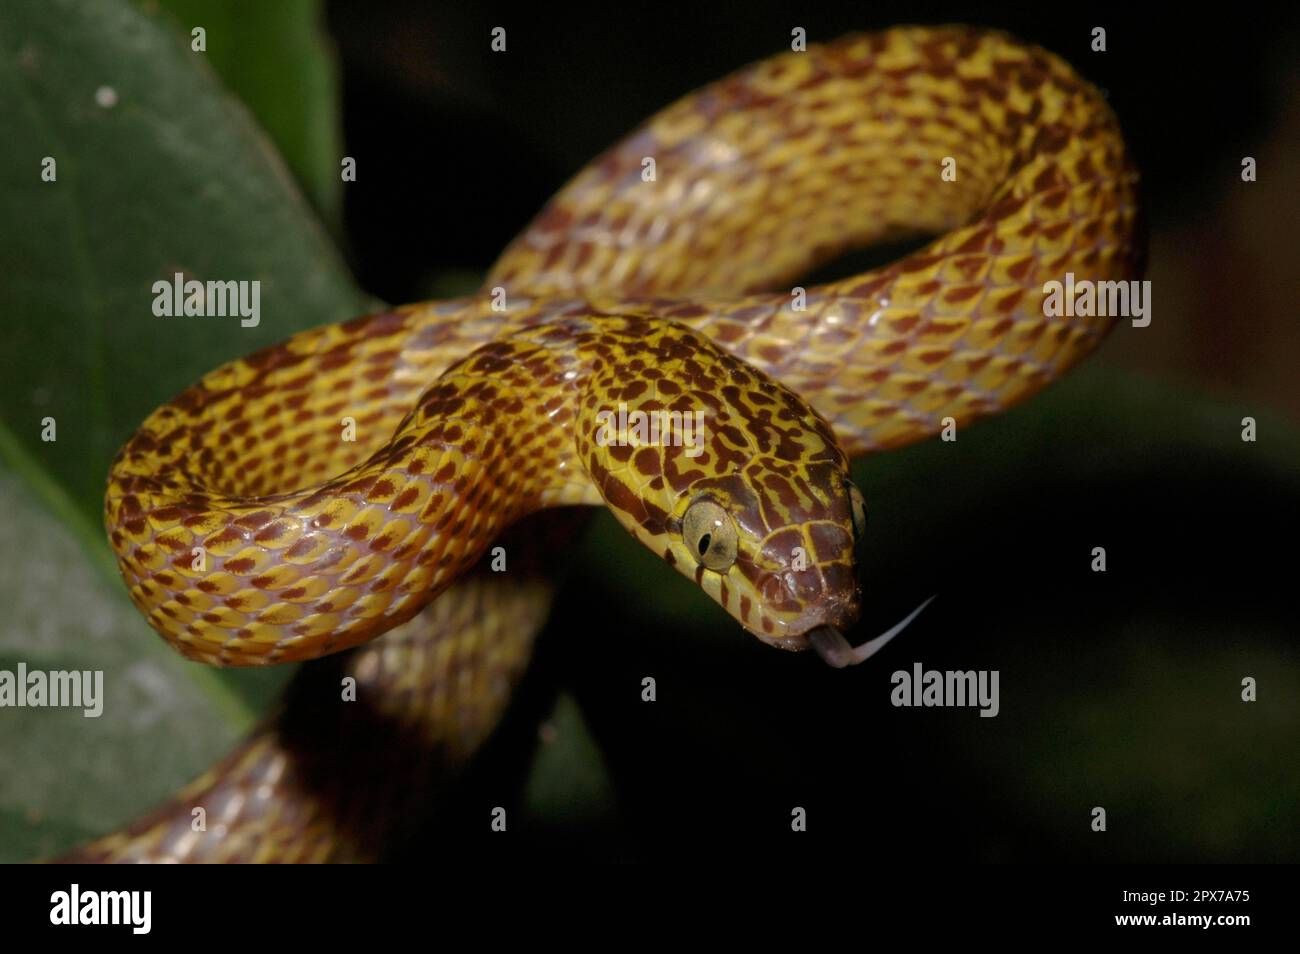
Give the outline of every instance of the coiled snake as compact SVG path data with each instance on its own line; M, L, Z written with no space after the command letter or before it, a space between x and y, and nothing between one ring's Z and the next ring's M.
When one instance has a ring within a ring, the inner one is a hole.
M182 654L216 665L261 665L346 652L302 667L278 708L228 757L150 815L77 851L76 860L348 860L378 857L448 771L465 762L498 721L549 607L552 586L541 554L571 526L562 506L605 504L635 537L689 576L759 639L790 649L812 645L837 666L857 658L839 633L859 614L854 548L864 530L862 499L848 478L847 458L905 444L1012 406L1062 374L1101 341L1110 320L1045 315L1043 285L1068 273L1097 281L1134 279L1141 265L1135 173L1106 102L1059 58L998 33L962 28L902 28L765 59L672 105L580 173L506 250L477 296L404 308L312 331L216 370L148 418L113 462L106 502L106 524L134 603ZM805 291L790 283L849 248L915 235L941 236L901 262ZM610 413L675 413L679 431L699 411L698 443L605 438ZM493 574L483 558L505 530L511 570ZM355 677L361 702L339 702L339 679ZM194 807L205 808L206 830L192 825Z

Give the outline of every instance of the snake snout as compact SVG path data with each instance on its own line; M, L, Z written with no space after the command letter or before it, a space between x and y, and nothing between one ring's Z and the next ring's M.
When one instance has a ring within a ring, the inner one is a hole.
M860 591L851 569L833 566L811 567L802 571L786 570L768 575L761 583L760 589L766 614L777 621L779 628L767 641L786 649L807 649L809 633L819 628L848 629L857 622L861 606Z

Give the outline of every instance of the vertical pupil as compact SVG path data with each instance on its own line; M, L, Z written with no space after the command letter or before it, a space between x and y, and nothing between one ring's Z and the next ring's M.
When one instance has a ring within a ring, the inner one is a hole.
M706 533L699 538L698 547L698 551L701 556L705 555L709 549L711 542L711 534Z

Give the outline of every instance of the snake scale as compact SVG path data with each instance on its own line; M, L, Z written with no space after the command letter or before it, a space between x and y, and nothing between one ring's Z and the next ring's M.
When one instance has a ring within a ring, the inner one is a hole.
M113 461L106 501L106 526L133 601L177 651L212 665L258 665L308 659L273 712L226 758L150 814L68 856L79 861L330 861L380 858L448 774L466 763L500 719L551 604L555 550L573 530L574 505L604 504L636 538L694 580L752 634L784 649L815 645L832 663L860 609L853 551L863 534L863 500L848 478L848 459L932 436L948 417L961 426L1010 407L1055 380L1100 342L1111 320L1045 315L1043 285L1070 273L1100 282L1135 279L1142 266L1136 173L1107 103L1060 58L995 31L930 26L859 35L762 60L671 105L579 173L504 252L477 295L394 310L309 331L216 370L150 416ZM622 405L633 410L704 414L700 448L599 440L600 414ZM897 263L805 290L792 283L843 252L888 240L940 236ZM491 572L484 555L498 544L510 553L509 572ZM340 702L340 681L353 677L359 701Z

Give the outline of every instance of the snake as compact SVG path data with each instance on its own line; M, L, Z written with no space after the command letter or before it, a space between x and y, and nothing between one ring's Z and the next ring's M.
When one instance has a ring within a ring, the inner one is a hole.
M796 49L752 64L669 105L578 173L507 247L475 294L398 308L311 330L216 369L149 416L112 461L105 501L106 530L132 600L157 632L187 658L219 667L304 662L271 712L222 760L145 816L66 855L71 861L362 861L382 858L500 723L554 598L556 566L583 513L602 505L641 544L679 570L759 641L793 651L812 649L834 667L858 663L899 628L855 649L845 636L863 607L856 562L866 536L866 500L849 475L849 462L1005 411L1055 381L1097 347L1114 321L1045 309L1045 284L1065 278L1129 282L1142 274L1145 252L1137 173L1107 99L1061 58L998 31L957 26L896 28ZM906 239L920 246L894 263L806 288L794 283L852 250ZM657 439L621 422L663 420ZM339 701L348 680L358 701Z

